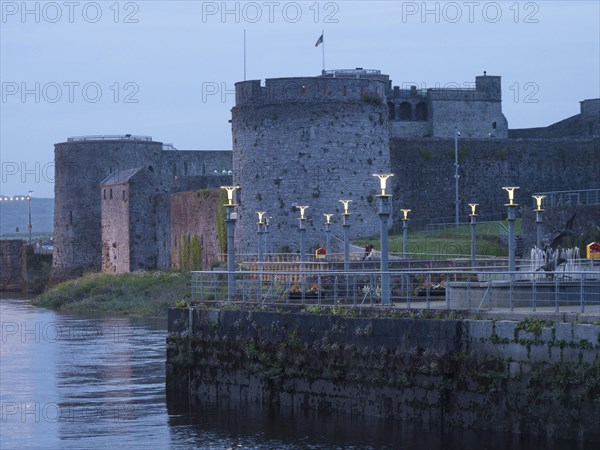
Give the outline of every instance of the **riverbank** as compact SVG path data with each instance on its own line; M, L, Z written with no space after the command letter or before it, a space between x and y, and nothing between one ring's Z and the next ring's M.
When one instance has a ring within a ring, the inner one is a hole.
M107 274L99 273L87 274L79 278L60 283L32 300L33 305L73 312L109 312L113 314L131 315L145 317L165 317L168 309L191 296L190 279L189 273L185 273L170 271L152 271L118 274Z

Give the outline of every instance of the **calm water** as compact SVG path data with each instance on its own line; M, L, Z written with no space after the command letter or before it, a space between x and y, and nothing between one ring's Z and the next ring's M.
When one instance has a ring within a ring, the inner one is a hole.
M90 449L135 448L181 449L199 448L224 449L250 448L265 449L334 449L338 448L429 449L551 449L586 448L582 445L495 433L441 431L438 427L430 429L376 419L363 419L312 414L274 413L265 409L205 406L191 413L186 405L167 405L164 384L166 322L59 313L30 306L28 300L4 297L0 301L0 318L2 325L0 344L0 449Z

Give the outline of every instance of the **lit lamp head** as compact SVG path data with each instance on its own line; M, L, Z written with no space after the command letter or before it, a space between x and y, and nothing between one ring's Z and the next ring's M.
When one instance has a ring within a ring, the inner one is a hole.
M479 205L477 204L469 204L467 205L471 208L471 212L470 216L476 216L476 207Z
M225 189L227 192L228 203L223 206L237 206L233 201L233 197L234 193L238 188L239 190L239 186L221 186L221 189Z
M258 225L262 225L263 223L263 216L267 213L265 212L257 212L258 217L258 221L257 223Z
M387 179L395 174L373 174L373 176L379 177L381 193L380 192L379 196L386 196L390 194L386 194L386 189Z
M353 201L351 200L339 200L343 205L344 206L344 210L343 215L347 216L350 214L349 211L349 203Z
M412 210L410 209L401 209L401 210L403 214L403 218L400 220L405 221L409 220L408 218L408 213Z
M535 196L531 196L535 199L536 203L536 209L533 211L537 212L541 212L545 210L542 209L542 200L547 196L541 195L537 195L539 196L533 195Z
M305 214L304 216L305 210L310 206L297 206L297 207L300 211L300 220L305 220Z
M331 216L332 218L333 214L324 214L325 218L325 225L330 225L331 223Z
M518 204L514 203L514 194L515 190L519 189L519 187L503 187L502 189L506 190L508 194L509 199L509 203L505 204L505 206L518 206Z
M29 191L28 193L27 200L31 200L32 195L31 195L33 191Z

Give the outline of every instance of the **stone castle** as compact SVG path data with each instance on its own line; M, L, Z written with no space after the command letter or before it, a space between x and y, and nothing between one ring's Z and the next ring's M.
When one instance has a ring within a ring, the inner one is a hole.
M83 270L125 271L176 266L176 241L181 234L196 234L201 238L204 265L219 258L215 220L216 193L199 195L197 190L232 183L240 186L235 250L241 253L256 253L256 211L266 211L270 219L272 248L297 250L298 205L308 205L307 242L314 247L324 240L323 213L336 213L332 232L341 236L340 199L350 199L350 237L371 236L378 234L375 196L379 188L372 173L393 172L392 183L395 221L402 207L411 208L414 219L437 221L454 213L454 131L460 130L460 210L463 221L468 214L467 203L476 202L489 214L501 212L505 201L502 185L520 185L519 198L528 206L532 192L600 188L600 99L581 101L581 113L545 128L510 130L502 112L500 76L478 75L473 89L402 89L392 84L388 76L372 69L324 71L320 76L244 81L236 84L236 101L231 118L233 151L180 151L147 137L125 136L91 136L76 138L55 145L55 244L53 270L58 277Z

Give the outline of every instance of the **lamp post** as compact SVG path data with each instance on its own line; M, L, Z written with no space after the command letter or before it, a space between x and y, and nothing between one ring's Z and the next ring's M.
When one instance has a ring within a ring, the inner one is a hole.
M476 212L476 208L479 204L468 204L471 209L470 219L471 237L471 267L474 268L476 267L476 216L477 216Z
M536 209L534 210L536 214L536 247L541 250L542 226L543 222L542 213L545 209L542 209L542 200L547 196L541 195L536 195L532 196L536 202Z
M343 204L344 210L342 214L343 221L342 226L343 226L344 246L344 270L347 271L349 270L349 226L350 228L349 219L349 203L353 200L338 200Z
M408 209L401 209L401 210L403 214L403 218L401 219L403 224L403 258L406 258L407 252L408 229L408 213L412 210Z
M331 221L330 221L333 214L324 214L325 218L325 222L326 242L326 256L327 260L330 260L330 251L331 235L330 224L331 226Z
M263 248L262 241L263 227L264 223L263 220L263 216L267 213L263 212L257 212L258 218L257 226L258 242L258 262L262 262L263 258Z
M455 164L454 162L455 170L455 176L454 174L455 182L455 223L457 227L459 224L459 171L458 148L458 138L461 134L455 126L454 134L455 154Z
M508 194L509 199L509 203L505 204L508 209L509 233L509 241L508 245L509 251L509 271L513 272L516 270L515 255L515 231L516 209L519 205L514 202L514 192L520 187L503 187L502 189L506 190Z
M383 305L391 305L390 292L390 276L388 266L388 221L392 208L391 195L386 193L386 187L387 179L394 174L372 174L379 178L381 193L376 196L378 197L379 209L378 214L380 219L381 259L381 297Z
M226 190L228 203L224 205L226 209L227 237L227 259L228 281L228 301L232 301L235 295L235 263L234 240L235 223L237 218L237 213L233 210L237 205L234 201L233 197L234 193L240 186L222 186L221 188Z
M27 198L28 202L28 227L29 245L33 244L32 243L32 231L31 210L31 195L33 191L29 191Z
M305 215L305 211L309 206L296 206L300 211L299 225L300 241L300 260L302 264L305 260L305 237L306 229L304 225Z

